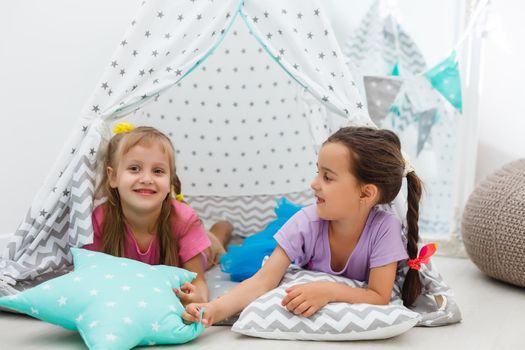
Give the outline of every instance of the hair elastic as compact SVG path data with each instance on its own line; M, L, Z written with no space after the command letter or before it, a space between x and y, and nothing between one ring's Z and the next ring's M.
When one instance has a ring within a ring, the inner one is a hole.
M436 252L437 248L437 244L435 243L429 243L422 247L417 258L408 260L407 264L410 269L419 270L420 270L421 266L421 264L428 264L429 260L430 257Z

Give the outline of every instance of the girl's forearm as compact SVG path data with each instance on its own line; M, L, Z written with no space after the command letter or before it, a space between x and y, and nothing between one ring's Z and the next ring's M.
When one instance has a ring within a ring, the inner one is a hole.
M261 295L277 286L285 273L290 263L289 258L281 247L277 246L270 258L266 261L262 267L255 275L239 284L225 295L212 301L209 305L213 314L213 322L217 322L233 315L244 309L248 304Z
M264 283L254 276L239 284L226 294L210 302L211 306L215 311L214 323L220 321L238 313L244 309L250 302L270 290L277 286L270 283Z
M327 287L327 291L330 302L343 302L355 304L358 303L363 303L379 305L385 305L389 303L389 296L388 298L371 289L367 288L359 288L353 287L339 283L333 282L327 282L331 284Z

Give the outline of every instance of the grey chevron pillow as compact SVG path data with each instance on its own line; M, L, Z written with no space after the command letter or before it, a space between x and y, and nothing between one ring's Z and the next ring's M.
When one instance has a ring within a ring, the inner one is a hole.
M420 318L420 315L403 306L397 292L394 290L390 304L384 306L365 304L330 303L309 318L295 315L281 306L281 301L285 294L285 289L292 285L320 281L329 281L343 283L355 287L363 287L365 283L323 273L299 269L291 269L285 275L279 287L261 296L246 307L241 313L237 322L233 325L232 330L245 335L270 339L343 341L348 340L381 339L392 337L403 333L416 325Z

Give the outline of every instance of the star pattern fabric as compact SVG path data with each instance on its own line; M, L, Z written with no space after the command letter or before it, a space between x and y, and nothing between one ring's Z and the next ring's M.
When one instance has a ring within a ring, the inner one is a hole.
M81 246L92 242L92 229L90 219L97 180L98 155L109 137L112 123L138 117L142 125L166 124L158 128L171 137L178 150L179 168L185 196L203 220L233 219L238 234L247 235L258 231L273 218L273 204L276 197L284 195L305 205L312 199L308 183L315 172L315 152L329 133L352 120L362 124L371 123L352 74L348 71L321 1L298 2L266 1L153 0L144 2L107 64L104 72L46 182L33 201L30 209L10 242L2 259L0 277L9 284L9 293L27 288L23 283L66 267L71 261L68 245ZM241 26L249 34L246 41L235 40L235 26ZM233 53L246 56L238 66L231 66ZM197 81L189 80L197 73L208 78ZM222 46L228 38L233 40L229 47ZM249 94L234 98L239 91ZM162 111L150 106L163 106ZM261 81L252 74L263 76ZM0 289L1 296L8 287Z
M119 258L101 253L72 248L75 271L48 281L16 295L0 298L0 306L19 311L39 319L73 330L78 330L89 349L130 349L138 345L175 344L188 342L200 335L205 327L201 324L196 323L189 325L184 324L181 316L184 308L172 290L194 279L196 274L183 269L161 265L153 266L125 258Z
M177 171L182 183L185 197L192 206L194 196L246 196L254 194L273 194L306 191L311 175L315 173L315 148L309 123L310 113L298 95L301 87L286 74L254 39L243 21L238 19L231 28L229 34L213 54L195 71L158 98L125 119L136 125L152 125L168 134L171 138L176 150ZM322 109L318 101L313 98L312 113ZM328 132L321 123L322 132Z
M361 95L356 86L356 82L352 74L345 65L344 56L338 44L329 21L324 15L324 9L320 1L300 2L289 2L285 4L278 0L263 1L246 1L243 11L247 23L263 46L282 67L328 108L341 116L348 117L364 124L369 122ZM265 18L255 23L252 18Z

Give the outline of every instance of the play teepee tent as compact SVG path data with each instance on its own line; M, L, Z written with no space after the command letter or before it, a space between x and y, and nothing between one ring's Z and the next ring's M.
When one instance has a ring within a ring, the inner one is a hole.
M261 228L271 217L275 197L284 195L303 204L310 198L309 180L314 171L315 149L333 129L352 121L363 124L369 123L364 103L360 97L320 2L272 1L158 1L144 2L116 51L49 176L32 203L31 207L3 254L0 275L5 290L25 288L24 283L51 273L58 273L70 263L69 247L83 245L92 241L91 215L96 182L97 154L109 136L112 123L124 120L156 126L171 136L177 150L177 165L186 198L204 219L226 218L233 221L239 234L250 234Z
M153 125L169 135L175 145L177 170L185 197L204 220L229 219L234 223L237 234L248 235L260 230L272 217L276 198L283 196L302 204L310 202L309 180L315 171L315 151L331 132L348 123L371 125L366 106L357 89L358 83L349 70L320 1L234 0L212 1L152 0L144 2L117 49L49 176L32 203L31 208L6 248L0 261L0 294L14 294L42 280L66 271L70 263L69 247L92 243L91 213L94 205L98 155L111 135L112 124L125 120L140 125ZM451 294L438 273L430 266L423 271L426 295ZM451 322L451 317L442 322L443 313L457 319L459 313L448 310L430 314L428 325ZM407 272L401 267L400 278Z

